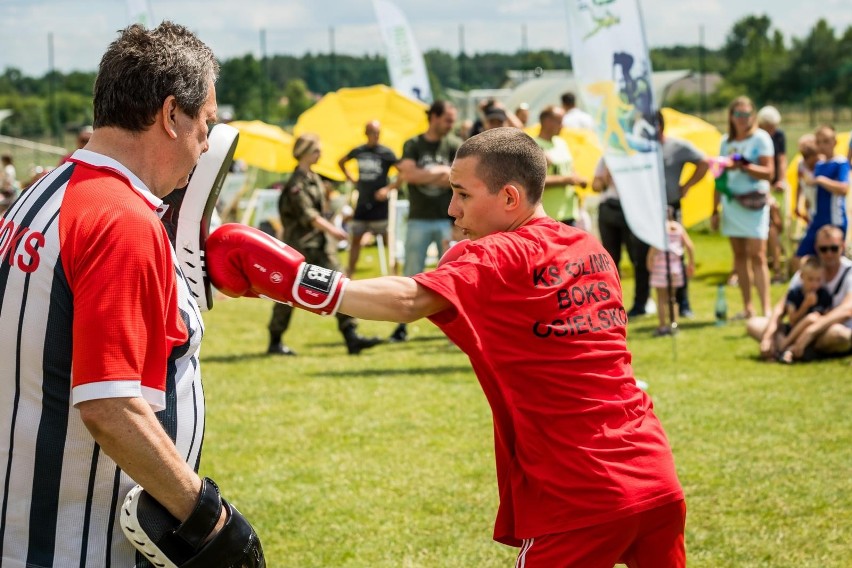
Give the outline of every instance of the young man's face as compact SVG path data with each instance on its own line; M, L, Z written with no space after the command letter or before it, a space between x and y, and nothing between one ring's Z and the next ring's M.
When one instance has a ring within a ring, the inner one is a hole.
M448 214L455 219L455 225L461 229L465 237L474 240L505 229L502 205L506 202L502 191L494 194L489 191L485 184L478 176L476 171L479 160L475 156L454 160L450 174L450 183L453 195L448 210Z

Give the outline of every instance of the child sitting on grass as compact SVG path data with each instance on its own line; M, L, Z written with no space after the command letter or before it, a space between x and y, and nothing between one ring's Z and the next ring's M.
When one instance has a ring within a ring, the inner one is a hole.
M666 233L668 241L668 270L671 276L671 290L676 290L684 285L686 279L694 274L695 266L694 246L684 227L674 219L674 209L669 206L666 227ZM666 262L666 252L650 247L647 258L647 266L650 273L650 284L656 291L658 310L659 326L654 332L655 337L671 334L672 329L667 321L666 316L670 309L669 302L669 286ZM683 262L684 252L688 254L688 262L685 267ZM672 313L669 322L673 321L674 317Z
M832 308L832 298L829 292L824 286L824 270L819 258L815 256L808 256L804 261L799 272L800 281L797 285L795 279L787 294L785 314L788 321L783 325L779 327L775 340L779 361L789 364L794 361L793 353L789 349L804 330L820 316Z

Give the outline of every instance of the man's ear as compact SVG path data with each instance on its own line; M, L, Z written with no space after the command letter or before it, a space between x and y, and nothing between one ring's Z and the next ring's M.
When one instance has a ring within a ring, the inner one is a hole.
M508 211L513 210L520 206L523 196L520 189L516 186L512 184L505 184L501 190L501 199L504 203L504 208Z
M173 139L177 139L178 135L177 124L176 124L178 108L176 99L173 95L169 95L164 101L158 114L158 121L167 135L168 136Z

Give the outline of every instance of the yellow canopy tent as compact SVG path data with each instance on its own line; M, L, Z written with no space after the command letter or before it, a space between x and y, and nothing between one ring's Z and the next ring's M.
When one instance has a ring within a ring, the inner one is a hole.
M239 131L239 137L234 159L243 161L247 164L267 171L280 173L291 172L296 168L296 162L292 155L294 137L279 127L255 119L255 121L234 121L229 124Z
M679 112L669 108L663 108L666 133L671 136L688 140L708 156L718 155L721 139L721 135L715 127L699 118ZM591 132L576 130L563 129L560 135L567 143L574 159L576 172L591 182L597 164L602 154L597 137ZM712 176L708 175L690 190L682 205L683 223L687 228L701 221L710 217L712 213L714 184ZM683 181L689 178L695 169L689 163L684 169L682 176ZM532 136L537 136L541 126L537 124L524 130ZM590 183L585 190L579 189L580 195L587 195L592 191Z
M390 148L400 157L404 141L427 130L426 104L415 101L384 85L375 85L370 87L346 88L327 94L299 117L294 129L295 136L309 132L317 134L322 142L322 154L318 163L314 168L317 173L338 181L346 179L336 163L354 147L366 142L364 129L367 122L374 119L381 122L380 142ZM356 168L354 163L348 167Z

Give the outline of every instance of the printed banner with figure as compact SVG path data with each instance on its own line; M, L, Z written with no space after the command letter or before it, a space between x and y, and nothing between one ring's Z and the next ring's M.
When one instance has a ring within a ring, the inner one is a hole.
M409 97L430 104L432 100L432 95L425 63L405 16L395 4L388 0L373 0L375 11L386 49L386 58L392 87Z
M151 28L156 26L149 2L149 0L127 0L127 4L129 19L132 23L136 23L140 24L146 28Z
M569 25L571 38L571 58L580 97L593 117L605 160L617 189L627 223L635 235L648 244L661 250L667 250L664 225L666 206L661 153L656 132L655 107L651 82L651 65L637 0L568 0Z

